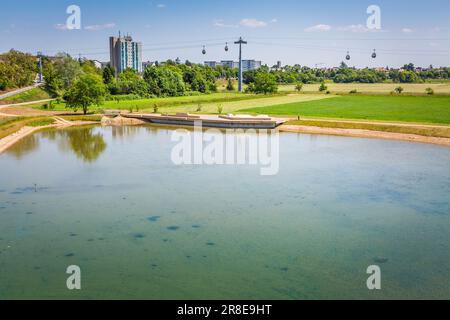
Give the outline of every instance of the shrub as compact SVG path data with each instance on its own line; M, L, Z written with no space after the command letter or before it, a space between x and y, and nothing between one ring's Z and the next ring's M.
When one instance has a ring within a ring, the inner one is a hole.
M431 88L426 88L426 90L425 90L428 95L433 95L434 94L434 90Z
M319 92L323 92L329 89L328 88L325 84L326 83L322 82L319 88Z
M222 114L223 110L223 107L220 103L217 108L218 112L218 114Z
M356 94L359 92L355 89L352 90L348 93L352 94Z
M153 113L158 113L159 109L159 108L158 104L154 104L153 107Z
M228 91L234 91L235 89L232 79L228 79L226 89Z
M303 88L303 83L297 83L295 87L295 89L297 92L301 92Z
M404 88L400 86L396 88L395 87L395 92L399 94L403 94L402 93L404 90Z

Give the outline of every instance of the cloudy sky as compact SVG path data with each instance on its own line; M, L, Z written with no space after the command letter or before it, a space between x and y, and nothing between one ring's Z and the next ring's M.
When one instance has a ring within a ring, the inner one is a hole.
M144 60L188 59L195 62L207 60L236 60L238 55L237 48L232 42L242 35L249 43L244 50L244 58L261 60L271 66L281 59L283 64L298 64L312 66L336 66L342 61L349 50L352 57L350 64L358 67L397 66L410 62L423 66L449 66L450 56L450 0L413 1L399 0L331 0L313 1L291 0L133 0L124 1L60 0L1 0L0 29L1 36L0 52L13 48L29 52L42 51L50 55L63 50L77 57L80 52L83 56L104 61L109 61L108 37L121 31L130 34L144 45ZM81 30L67 30L66 21L69 16L66 12L68 6L75 4L81 8ZM381 9L381 30L374 30L367 28L367 8L371 5L378 5ZM374 60L369 57L375 48L379 57ZM230 52L224 52L225 42L229 42ZM204 44L208 53L204 57L201 52Z

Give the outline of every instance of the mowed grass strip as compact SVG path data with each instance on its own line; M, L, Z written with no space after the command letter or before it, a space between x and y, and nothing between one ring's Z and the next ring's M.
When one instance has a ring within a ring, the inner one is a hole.
M133 110L146 111L152 111L155 105L157 105L159 109L164 108L185 105L189 105L201 103L212 103L219 102L221 103L235 101L241 101L251 99L263 98L265 96L259 96L246 94L230 93L214 93L205 95L159 98L133 100L106 101L99 107L94 106L89 109L94 111L100 109L112 109L127 110L133 108ZM51 111L67 111L65 103L53 103ZM34 108L42 109L43 104L37 104Z
M387 121L410 122L437 124L450 124L450 97L440 96L417 97L409 96L340 96L329 99L326 99L295 103L276 105L266 107L238 110L243 113L297 116L330 118L341 119L357 119Z
M218 107L220 104L223 108L222 114L233 113L244 108L257 108L290 103L316 100L330 98L333 96L321 94L291 94L287 95L263 95L255 96L251 99L248 99L236 101L220 101L212 103L202 103L199 111L199 104L189 104L177 106L164 107L160 109L160 112L174 113L175 112L185 112L201 114L214 114L218 113Z
M450 138L450 127L429 127L393 125L382 124L372 123L359 123L347 122L331 121L309 120L298 120L286 122L286 126L287 125L310 126L315 127L326 128L353 129L377 131L395 133L407 134L422 135L420 136L435 137Z

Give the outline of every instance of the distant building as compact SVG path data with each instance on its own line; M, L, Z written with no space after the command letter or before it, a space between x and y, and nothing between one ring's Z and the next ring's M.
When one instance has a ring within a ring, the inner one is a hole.
M148 67L155 66L156 63L151 61L147 61L142 63L143 69L144 70Z
M219 62L213 61L206 61L203 63L207 66L212 67L220 66L227 67L231 69L239 68L239 62L237 62L230 60L223 60ZM261 61L251 60L242 60L243 67L243 71L255 70L261 68L262 64L262 62Z
M222 60L220 63L221 66L230 68L231 69L237 68L239 67L239 63L237 62L235 62L231 60Z
M219 66L219 63L215 61L205 61L204 64L206 66L212 67L213 68L217 66L218 64Z
M242 67L244 72L247 71L256 70L262 67L262 63L261 61L249 60L242 60L243 67L242 65Z
M134 42L131 36L121 37L119 33L119 37L110 37L110 63L113 68L115 68L117 74L122 73L125 69L130 68L135 70L140 73L142 72L142 43L138 42Z

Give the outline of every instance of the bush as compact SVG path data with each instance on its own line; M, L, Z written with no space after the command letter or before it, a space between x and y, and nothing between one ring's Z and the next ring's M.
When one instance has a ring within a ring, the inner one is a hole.
M395 92L399 94L403 94L402 93L404 90L404 88L400 86L395 88Z
M223 110L223 107L220 103L217 108L218 112L218 114L222 114Z
M329 89L328 88L325 84L326 83L322 82L319 88L319 92L323 92Z
M434 90L431 88L426 88L426 90L425 90L428 95L433 95L434 94Z
M232 80L233 79L228 79L226 89L228 91L234 91L235 89L234 84Z
M248 92L250 92L258 94L267 94L276 93L278 90L278 85L276 79L274 75L268 72L263 71L259 71L256 75L254 79L254 82L250 83L246 90Z
M158 104L154 104L153 107L153 113L156 113L154 114L158 113L159 109L159 105Z
M355 89L352 90L348 93L352 94L356 94L359 92Z

